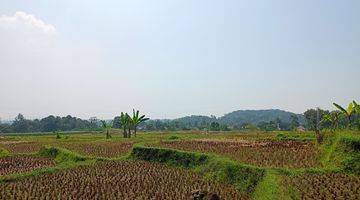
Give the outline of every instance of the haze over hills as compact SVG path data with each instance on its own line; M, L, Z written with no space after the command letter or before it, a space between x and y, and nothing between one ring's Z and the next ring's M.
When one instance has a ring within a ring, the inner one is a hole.
M278 117L282 122L289 123L291 122L291 116L297 116L300 123L300 124L304 124L305 122L304 116L301 114L296 114L291 112L285 111L278 109L269 109L265 110L240 110L229 113L224 115L223 117L219 118L220 122L230 125L240 125L246 123L248 123L256 125L261 122L264 122L275 121Z
M289 123L291 122L291 116L296 116L298 119L300 124L304 124L305 120L303 115L277 109L268 109L264 110L240 110L231 112L221 117L216 118L215 116L210 116L212 117L206 116L196 115L188 116L172 120L184 124L191 126L197 126L203 124L207 124L215 121L231 126L241 126L244 124L252 124L256 125L262 122L267 122L274 121L280 119L282 122Z

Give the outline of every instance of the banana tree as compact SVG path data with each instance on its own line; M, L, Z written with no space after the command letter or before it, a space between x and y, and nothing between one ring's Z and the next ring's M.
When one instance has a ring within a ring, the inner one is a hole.
M131 136L131 132L130 128L131 128L130 116L126 113L121 112L120 119L121 126L123 130L123 134L124 138L127 138ZM130 132L127 132L128 131Z
M341 113L337 111L334 111L329 114L324 114L323 118L320 123L330 122L331 123L332 131L334 131L338 128L338 124L341 116Z
M132 125L134 129L134 135L136 138L137 129L138 125L142 122L149 120L149 118L145 118L145 115L140 116L139 114L139 110L135 111L133 108L133 114L131 122L132 122Z
M358 126L358 130L360 130L360 105L355 101L353 101L354 106L356 114L357 114L357 118L358 122L357 121Z
M112 127L112 124L110 123L108 123L104 120L102 120L101 123L102 123L102 127L106 132L106 139L110 139L111 138L110 131Z
M352 127L351 126L352 121L351 120L352 115L355 113L355 107L353 102L351 102L346 109L339 105L335 103L332 104L341 111L348 119L348 128Z
M353 101L354 108L356 113L359 114L360 114L360 105L355 101Z

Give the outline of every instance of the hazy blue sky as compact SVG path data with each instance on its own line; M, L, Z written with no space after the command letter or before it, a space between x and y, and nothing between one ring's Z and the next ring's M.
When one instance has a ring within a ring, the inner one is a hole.
M84 118L95 116L102 118L111 118L121 112L137 108L153 118L173 118L189 114L222 115L233 110L278 108L300 113L312 107L332 108L331 102L347 103L352 100L360 100L360 1L356 0L261 0L222 0L139 0L87 1L60 0L56 1L14 0L0 0L0 115L2 119L14 118L18 112L29 118L69 114Z

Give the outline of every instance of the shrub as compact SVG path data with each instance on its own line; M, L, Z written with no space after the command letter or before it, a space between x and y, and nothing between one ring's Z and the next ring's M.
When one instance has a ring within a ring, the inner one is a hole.
M180 139L178 136L174 135L171 136L167 139L172 140L176 140Z
M85 161L86 159L86 157L84 157L68 150L54 147L46 146L41 148L38 154L42 156L45 156L54 158L57 163L68 162L74 162Z
M163 148L159 148L143 147L138 146L133 148L131 155L131 157L135 158L152 162L157 162L166 163L178 166L182 166L188 168L193 167L197 165L203 164L208 158L206 155L186 152Z

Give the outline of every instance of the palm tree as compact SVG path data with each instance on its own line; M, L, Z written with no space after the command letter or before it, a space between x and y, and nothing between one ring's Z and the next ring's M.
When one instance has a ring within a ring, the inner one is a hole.
M124 138L130 137L130 134L128 136L127 130L130 126L130 122L129 120L130 116L126 113L124 114L122 111L120 117L120 119L121 125L123 129L123 134ZM130 133L130 131L128 132Z
M354 113L355 111L355 107L353 102L352 102L348 105L347 109L346 109L335 103L332 104L339 109L348 119L348 128L352 127L351 126L351 117Z
M106 139L110 139L111 138L110 133L111 127L112 129L112 124L110 123L108 123L104 120L102 120L101 123L102 123L102 127L106 132Z
M145 120L149 120L149 118L145 118L145 115L143 115L139 117L139 110L138 110L135 112L134 108L133 110L133 118L132 116L131 121L134 131L134 136L136 137L137 130L137 126L142 122L147 121Z

